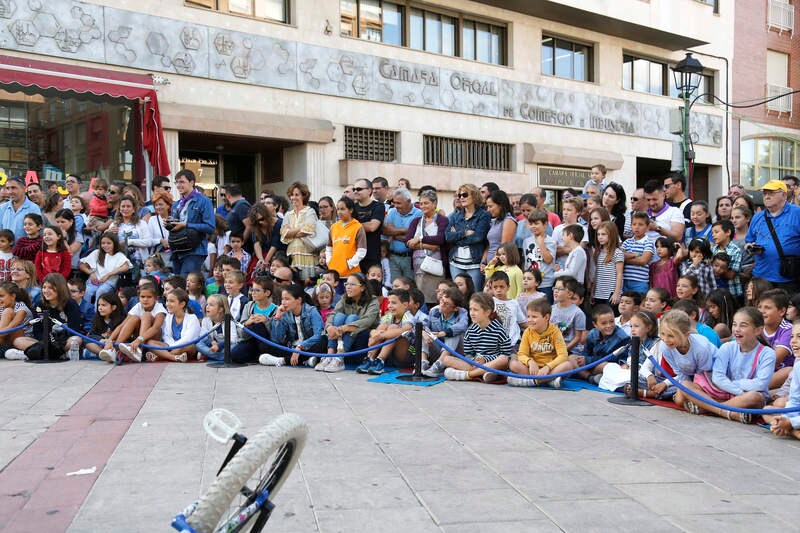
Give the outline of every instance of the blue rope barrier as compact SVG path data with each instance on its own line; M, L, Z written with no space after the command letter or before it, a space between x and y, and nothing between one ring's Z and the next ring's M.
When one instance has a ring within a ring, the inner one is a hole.
M547 380L562 377L566 377L594 367L611 359L620 355L616 353L619 349L598 360L578 368L565 372L549 374L543 376L524 374L520 374L504 371L486 366L466 357L452 349L436 338L435 342L439 344L441 348L445 350L452 355L473 366L503 376L510 377L533 380Z
M19 326L12 328L6 330L0 331L0 335L4 335L10 333L23 329L28 326L31 322L27 323L29 324L23 324Z
M694 391L685 387L677 381L657 362L653 356L648 357L660 370L667 379L681 391L691 397L708 405L724 410L734 412L758 415L769 414L782 414L800 412L800 407L790 408L757 409L747 408L743 408L719 403L711 399L698 394Z
M284 346L267 339L255 333L247 327L240 324L236 324L244 331L265 344L305 356L324 358L329 357L347 357L364 353L384 347L397 341L399 337L386 341L377 345L354 351L341 353L330 354L310 352L294 349L290 347Z
M155 346L143 344L138 345L142 348L150 350L154 349L161 350L172 350L182 348L188 346L193 345L209 336L212 332L221 326L221 324L213 328L209 331L196 339L186 343L173 346ZM96 340L81 333L54 319L51 319L54 323L71 334L79 337L84 340L86 344L96 344L104 347L106 343L104 340ZM120 343L113 343L114 347L118 347Z

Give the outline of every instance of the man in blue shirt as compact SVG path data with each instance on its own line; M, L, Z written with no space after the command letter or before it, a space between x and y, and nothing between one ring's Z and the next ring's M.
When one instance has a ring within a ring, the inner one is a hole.
M771 221L777 238L780 243L784 256L800 256L800 206L794 205L787 201L788 188L781 180L769 180L762 188L765 209L754 215L745 239L746 249L752 253L755 261L752 275L770 281L775 288L782 288L791 293L800 291L800 281L781 275L780 270L781 257L767 223L767 218Z
M179 221L169 228L171 233L187 228L199 234L199 241L196 247L192 250L180 253L173 250L172 257L173 273L186 277L191 272L200 271L204 259L207 254L207 235L212 233L216 230L214 210L210 199L198 191L195 186L196 178L192 171L185 169L178 172L175 176L175 186L182 197L172 205L172 218Z
M15 176L8 179L5 187L10 200L0 206L0 227L9 229L14 232L15 237L19 237L26 236L23 227L25 215L32 213L41 215L41 210L37 205L27 198L24 180L20 176Z
M407 276L414 279L411 257L412 252L406 245L406 234L412 220L421 216L422 212L417 208L413 206L411 194L406 188L398 188L392 196L393 207L388 211L383 227L383 234L392 239L389 245L389 258L391 277L392 281L401 276Z

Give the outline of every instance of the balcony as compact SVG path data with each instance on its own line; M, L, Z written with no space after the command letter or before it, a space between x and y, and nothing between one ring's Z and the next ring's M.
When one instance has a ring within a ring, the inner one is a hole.
M794 24L794 6L786 0L769 0L768 5L768 27L776 29L780 32L785 31L792 32Z
M766 95L767 99L773 98L782 94L786 94L788 95L766 102L767 110L776 112L780 114L784 113L791 114L792 108L792 96L794 95L789 94L792 90L791 88L778 85L767 84L766 89Z

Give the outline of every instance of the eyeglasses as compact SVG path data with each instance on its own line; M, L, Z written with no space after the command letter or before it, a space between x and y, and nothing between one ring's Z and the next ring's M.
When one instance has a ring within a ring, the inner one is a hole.
M69 292L72 294L77 294L81 292L80 290L76 289L69 289Z
M266 292L263 288L257 287L252 287L251 290L251 292L255 293L256 292Z
M471 195L468 193L458 193L456 196L459 198L464 199L469 197Z
M636 197L631 197L631 201L634 202L642 200L642 198Z
M664 183L663 188L664 189L666 190L667 189L673 185L675 184L673 183Z

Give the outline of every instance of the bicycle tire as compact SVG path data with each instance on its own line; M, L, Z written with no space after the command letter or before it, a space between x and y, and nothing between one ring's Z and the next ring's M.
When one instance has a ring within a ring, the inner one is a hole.
M303 449L308 431L305 421L296 414L283 414L263 428L245 444L218 476L199 500L197 508L187 521L198 533L213 533L221 522L226 521L238 513L238 509L227 516L223 517L242 488L273 453L278 452L275 460L264 477L259 482L256 492L265 489L269 491L270 499L274 497L293 469ZM258 520L258 516L254 515L249 522L259 522L263 528L263 520ZM240 508L250 503L245 502Z

